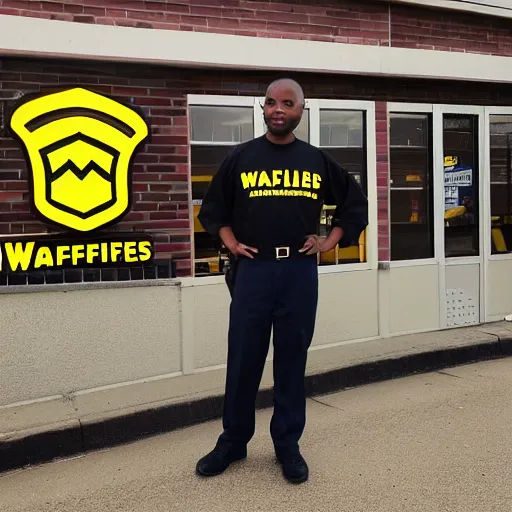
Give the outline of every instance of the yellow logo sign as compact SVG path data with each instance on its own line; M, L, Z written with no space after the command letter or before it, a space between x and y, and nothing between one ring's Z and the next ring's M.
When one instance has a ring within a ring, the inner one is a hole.
M23 144L30 164L32 201L37 212L47 220L76 231L88 232L103 228L116 222L129 210L131 203L131 164L137 150L148 137L149 129L143 118L133 109L105 96L80 88L68 90L40 97L24 103L15 110L11 118L10 127Z

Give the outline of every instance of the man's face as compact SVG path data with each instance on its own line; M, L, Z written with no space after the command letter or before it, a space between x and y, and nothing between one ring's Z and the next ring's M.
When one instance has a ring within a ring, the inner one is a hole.
M299 124L301 120L303 109L303 104L298 100L296 92L292 86L285 82L276 84L268 93L265 100L264 111L264 119L269 131L274 135L280 137L285 136L294 131Z

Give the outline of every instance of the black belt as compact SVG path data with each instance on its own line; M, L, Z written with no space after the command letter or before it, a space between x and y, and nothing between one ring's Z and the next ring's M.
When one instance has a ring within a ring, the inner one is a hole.
M256 259L276 260L287 259L292 259L303 258L307 256L305 252L303 253L298 251L303 248L304 242L298 244L285 245L271 246L263 246L258 247L258 253L252 253ZM314 254L313 257L317 257Z

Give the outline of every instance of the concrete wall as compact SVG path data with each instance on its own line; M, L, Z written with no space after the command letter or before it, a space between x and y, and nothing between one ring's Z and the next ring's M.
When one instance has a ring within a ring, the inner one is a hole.
M180 289L176 286L151 286L146 287L91 289L78 291L0 294L0 325L2 329L0 345L0 405L66 393L181 371L180 310Z
M57 395L64 395L106 386L125 385L145 379L194 373L198 371L214 370L226 363L229 294L222 279L203 281L195 278L182 286L176 281L118 288L92 285L88 288L65 285L55 285L33 293L25 286L25 293L0 293L0 324L3 328L0 344L0 406L30 400L36 400ZM353 340L378 337L377 270L320 274L320 294L317 327L313 344L317 347ZM269 360L273 357L270 349Z
M490 261L488 273L488 317L502 320L504 316L512 313L512 260L502 260L500 261Z
M435 265L426 265L424 266L415 266L391 268L389 272L389 329L391 334L395 334L418 331L426 331L440 328L440 320L439 267Z
M80 392L93 396L97 388L128 385L150 379L166 379L172 389L174 377L189 375L193 389L195 380L203 387L201 374L216 374L226 363L229 295L222 278L205 278L148 282L118 287L113 283L82 285L50 285L43 291L25 285L20 293L0 293L0 406ZM320 292L317 324L312 350L328 353L329 347L410 332L440 329L438 265L426 265L376 270L342 271L320 275ZM506 276L512 275L512 261L492 261L489 268L487 318L496 319L512 312L512 289ZM221 392L220 379L215 384Z

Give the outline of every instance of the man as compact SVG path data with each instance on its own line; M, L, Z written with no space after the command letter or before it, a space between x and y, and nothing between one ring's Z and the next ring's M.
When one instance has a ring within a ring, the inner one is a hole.
M196 470L199 475L210 476L221 474L231 463L247 457L247 445L255 431L255 401L268 351L272 328L274 348L274 410L270 428L276 456L288 481L300 484L308 479L309 468L301 454L298 443L304 429L306 404L304 384L307 354L314 332L318 294L317 253L332 250L339 242L344 245L356 242L367 224L367 200L357 183L337 163L321 150L296 138L293 132L300 122L304 107L304 94L299 84L289 78L274 81L267 89L264 107L264 119L268 129L265 135L237 146L221 165L206 192L198 218L208 232L219 236L237 262L236 277L232 293L228 339L227 372L223 421L224 429L214 449L197 463ZM324 240L316 236L322 204L336 205L332 230Z

